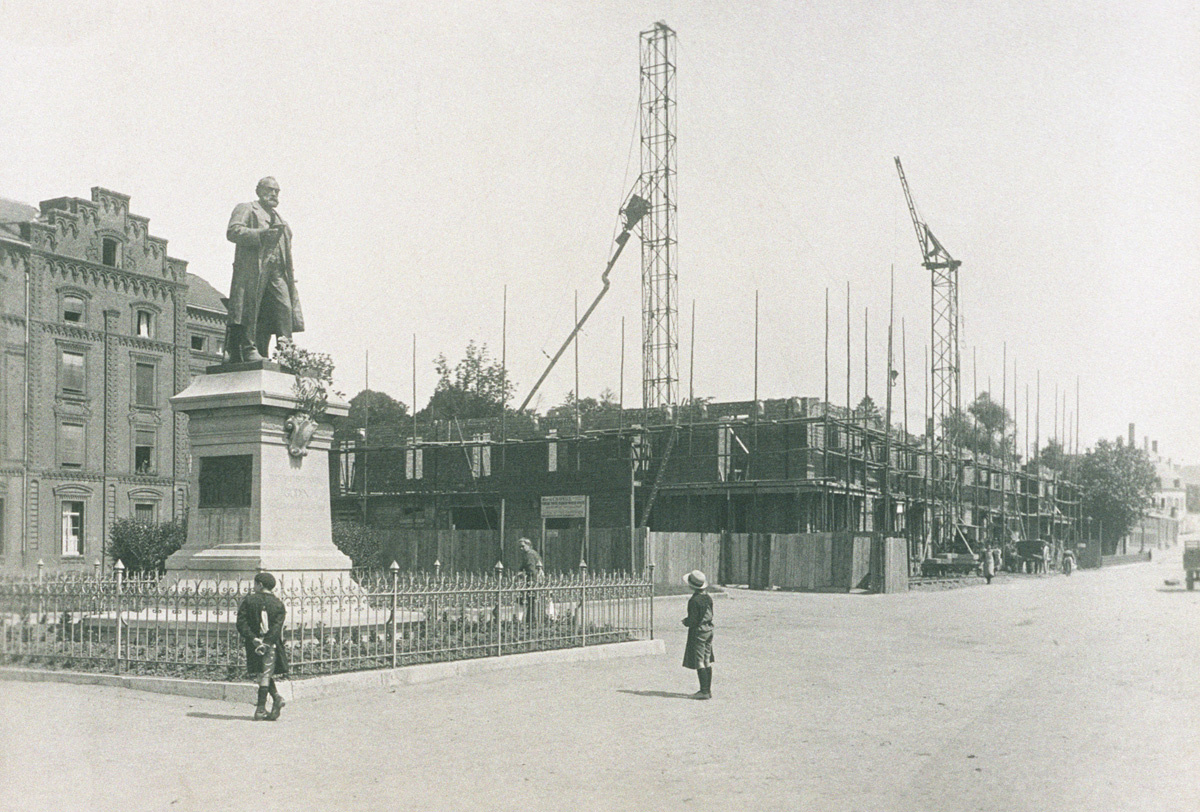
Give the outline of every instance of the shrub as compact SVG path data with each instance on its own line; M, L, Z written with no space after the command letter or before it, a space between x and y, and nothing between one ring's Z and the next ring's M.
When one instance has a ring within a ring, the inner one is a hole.
M126 518L114 521L110 529L109 540L109 554L114 561L120 560L130 573L164 573L166 559L180 548L186 540L186 521L155 523Z
M353 567L370 569L385 568L391 564L392 558L386 549L378 533L372 528L359 522L347 521L334 521L332 527L332 540L339 550L351 558Z

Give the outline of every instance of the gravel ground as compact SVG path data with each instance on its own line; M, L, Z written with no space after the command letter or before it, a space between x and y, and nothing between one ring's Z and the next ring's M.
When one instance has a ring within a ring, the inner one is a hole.
M279 723L252 723L248 706L104 688L44 683L0 682L0 808L15 810L477 810L1004 810L1183 811L1200 810L1200 649L1196 636L1200 594L1163 583L1181 577L1178 547L1152 562L1043 578L1010 579L953 590L881 596L732 591L716 601L714 700L691 701L695 673L682 669L684 597L657 599L656 618L667 656L540 666L396 689L290 703Z

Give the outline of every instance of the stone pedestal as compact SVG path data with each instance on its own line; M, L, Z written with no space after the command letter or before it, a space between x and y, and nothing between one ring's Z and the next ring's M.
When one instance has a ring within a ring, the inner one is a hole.
M296 412L293 375L266 361L211 368L170 401L177 411L188 414L191 455L188 531L186 544L166 561L167 577L173 580L249 580L262 569L276 573L348 573L352 563L333 545L331 534L329 451L333 429L325 421L316 429L303 456L290 455L285 421ZM331 398L325 419L348 414L348 404Z

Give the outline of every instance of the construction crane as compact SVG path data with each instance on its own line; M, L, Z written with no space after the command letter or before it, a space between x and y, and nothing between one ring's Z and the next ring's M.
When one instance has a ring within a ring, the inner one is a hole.
M961 541L970 553L970 545L962 531L963 520L959 469L961 456L958 436L948 428L961 413L958 272L961 262L953 258L918 214L898 155L895 163L922 254L922 264L931 274L931 410L932 426L927 428L931 444L930 489L932 513L928 536L937 552L950 552L957 541Z
M562 355L575 339L585 323L609 289L611 284L609 276L630 236L631 231L646 214L649 209L649 202L634 192L627 199L626 204L619 210L623 220L621 231L615 239L616 246L601 276L602 288L552 359L519 408L518 412L523 412Z

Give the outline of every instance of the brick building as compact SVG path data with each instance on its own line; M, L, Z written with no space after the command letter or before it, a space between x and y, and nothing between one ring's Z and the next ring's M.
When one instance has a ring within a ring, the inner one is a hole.
M130 212L128 195L93 187L90 199L64 197L44 201L37 207L0 199L0 320L3 349L0 386L0 570L33 572L41 561L49 571L87 569L104 560L108 528L115 519L132 516L161 522L182 516L187 504L188 455L185 417L174 415L168 400L207 365L220 362L224 329L224 309L218 292L186 270L186 262L167 255L167 241L150 233L148 218Z

